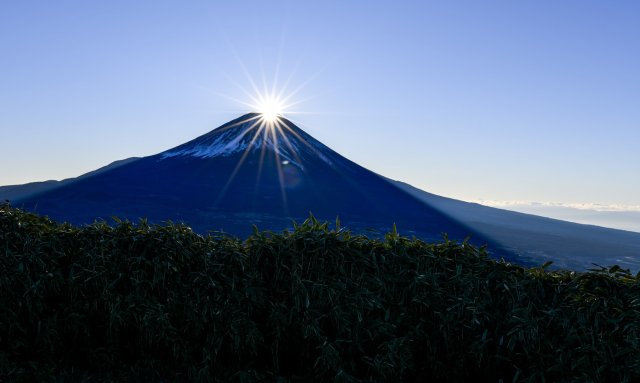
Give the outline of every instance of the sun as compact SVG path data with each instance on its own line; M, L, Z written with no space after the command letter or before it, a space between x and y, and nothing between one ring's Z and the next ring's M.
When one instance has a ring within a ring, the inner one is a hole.
M282 108L282 103L275 99L264 99L259 105L258 112L262 114L265 120L271 122L275 121L282 112L283 106Z

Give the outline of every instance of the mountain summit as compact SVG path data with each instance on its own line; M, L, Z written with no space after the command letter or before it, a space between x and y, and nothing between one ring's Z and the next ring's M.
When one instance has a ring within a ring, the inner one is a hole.
M74 179L0 188L0 198L11 194L15 206L21 205L57 220L78 224L86 224L113 216L133 220L148 218L150 222L180 221L189 223L194 231L201 233L220 230L240 236L250 235L254 224L261 230L279 231L293 226L291 220L302 221L312 212L318 219L333 222L338 215L343 226L362 234L367 228L387 233L396 224L402 235L412 235L428 241L441 240L444 232L451 239L463 239L472 234L470 244L488 245L493 254L523 264L529 259L537 265L552 259L558 266L577 269L591 266L590 262L640 269L640 234L571 223L491 208L437 196L376 174L350 161L321 143L283 117L271 123L257 113L249 113L186 143L148 157L124 160Z
M305 162L313 162L321 160L332 166L345 166L339 158L339 155L315 139L283 117L270 122L263 119L261 114L255 113L250 113L193 140L162 153L162 159L176 157L180 158L191 157L202 158L227 157L236 154L254 154L259 151L267 151L284 161L288 161L303 170Z

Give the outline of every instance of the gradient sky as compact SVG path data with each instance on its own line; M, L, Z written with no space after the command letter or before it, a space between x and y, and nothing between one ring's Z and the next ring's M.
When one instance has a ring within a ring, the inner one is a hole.
M278 91L290 79L283 93L301 102L283 113L320 141L366 168L433 193L463 200L529 201L640 206L640 1L431 1L409 2L371 1L75 1L2 2L0 8L0 185L73 177L126 157L152 155L183 143L252 109L229 98L251 101L240 87L254 94L248 75L260 86L278 84Z

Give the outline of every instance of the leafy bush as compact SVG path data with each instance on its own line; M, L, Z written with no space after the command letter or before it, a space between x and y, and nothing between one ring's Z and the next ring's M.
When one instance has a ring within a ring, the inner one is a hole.
M119 222L113 227L102 221L79 228L5 205L0 205L0 374L15 381L157 381L390 382L477 382L639 382L640 373L640 277L615 266L586 273L547 270L545 266L528 269L490 258L485 249L453 241L430 243L392 233L373 239L322 223L312 217L288 233L257 232L245 240L220 233L203 237L192 232L186 225Z

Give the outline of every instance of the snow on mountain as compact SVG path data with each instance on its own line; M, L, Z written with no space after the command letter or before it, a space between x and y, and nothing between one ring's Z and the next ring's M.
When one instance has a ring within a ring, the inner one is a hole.
M226 157L233 154L266 150L273 152L284 161L288 161L302 169L306 168L304 164L314 159L319 159L330 165L346 165L335 152L292 124L286 118L280 118L275 122L269 122L264 119L261 114L253 113L233 121L195 139L177 147L161 153L161 157L158 161L172 157L187 157L210 158L221 156Z

